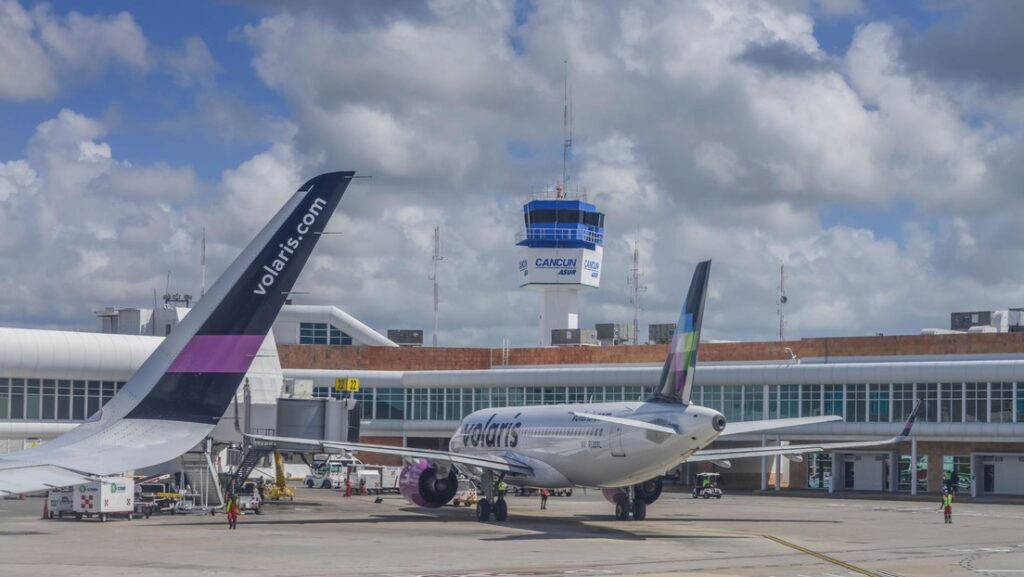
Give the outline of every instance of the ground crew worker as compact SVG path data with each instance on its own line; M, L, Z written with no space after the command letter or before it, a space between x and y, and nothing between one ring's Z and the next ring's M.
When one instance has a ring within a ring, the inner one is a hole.
M352 488L350 479L346 476L345 483L345 491L344 496L347 497L351 497L352 493Z
M547 500L551 492L546 488L542 488L540 493L541 495L541 504L540 509L545 510L546 508Z
M227 518L229 525L229 529L233 530L237 529L237 520L239 512L239 507L238 498L232 493L228 493L225 507L226 507Z
M360 478L359 483L359 494L362 495L367 495L366 481L365 478Z
M950 490L946 488L942 497L942 503L940 508L944 510L944 524L952 524L952 513L953 495Z
M501 479L497 484L496 490L497 490L498 499L504 499L507 492L508 488L507 484Z

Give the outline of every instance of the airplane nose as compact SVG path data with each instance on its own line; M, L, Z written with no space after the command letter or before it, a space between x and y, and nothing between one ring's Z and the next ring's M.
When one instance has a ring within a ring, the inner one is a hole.
M715 431L722 432L725 428L726 424L726 420L724 416L720 414L718 414L713 417L712 421L712 425Z

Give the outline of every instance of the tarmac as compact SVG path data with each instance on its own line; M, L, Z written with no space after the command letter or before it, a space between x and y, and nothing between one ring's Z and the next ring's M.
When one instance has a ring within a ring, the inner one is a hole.
M936 503L856 499L818 499L727 494L722 500L694 500L685 494L666 494L648 509L647 521L616 522L612 509L596 492L579 490L571 497L550 497L547 511L539 511L539 497L509 497L510 519L505 523L478 523L469 508L420 509L408 505L396 494L375 505L371 496L346 498L338 491L299 488L294 502L268 503L262 515L245 515L236 531L229 531L224 515L197 514L110 521L40 520L44 499L0 500L0 576L74 575L83 577L204 575L458 577L643 576L684 575L764 577L940 576L1024 576L1024 506L996 504L958 504L954 509L954 525L945 525Z

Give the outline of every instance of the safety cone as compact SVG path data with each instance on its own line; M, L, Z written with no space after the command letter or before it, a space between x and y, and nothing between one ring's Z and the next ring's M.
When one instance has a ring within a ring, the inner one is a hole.
M49 516L48 511L48 498L47 498L45 499L44 500L44 506L42 515L42 519L46 520Z

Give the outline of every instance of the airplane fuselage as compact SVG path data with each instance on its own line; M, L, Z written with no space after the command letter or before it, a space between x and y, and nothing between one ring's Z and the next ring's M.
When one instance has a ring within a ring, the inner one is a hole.
M496 408L474 412L464 419L450 442L450 451L461 454L501 456L520 462L533 470L532 476L509 475L504 478L509 484L553 488L575 486L609 488L622 487L646 481L679 464L695 451L710 444L720 433L712 425L719 412L701 406L656 402L624 402ZM578 416L572 413L585 413L643 421L675 429L678 434L670 434Z

